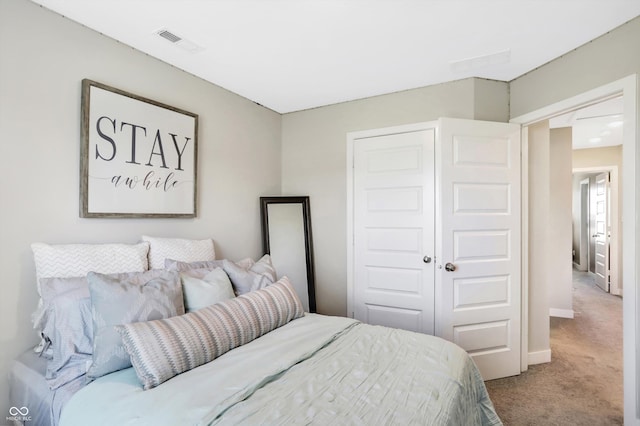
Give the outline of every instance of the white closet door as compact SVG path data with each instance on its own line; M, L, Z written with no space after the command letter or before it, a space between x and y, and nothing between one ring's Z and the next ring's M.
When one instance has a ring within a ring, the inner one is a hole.
M438 168L440 199L437 221L437 250L439 255L436 282L436 334L461 346L471 355L485 380L520 374L521 241L520 125L452 119L441 119L439 125L440 151Z
M358 139L354 140L354 222L354 284L353 301L354 317L366 323L394 327L430 334L434 333L434 192L434 153L435 135L434 128Z

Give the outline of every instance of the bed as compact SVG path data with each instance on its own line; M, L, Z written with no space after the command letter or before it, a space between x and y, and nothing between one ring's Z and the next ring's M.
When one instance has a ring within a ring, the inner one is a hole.
M164 267L133 273L87 272L86 276L54 280L59 291L54 298L45 297L45 321L53 338L54 360L45 368L40 357L27 369L28 361L17 363L12 371L12 404L29 407L43 413L34 424L73 425L232 425L243 424L289 425L305 424L392 425L502 425L494 409L474 361L458 346L437 337L358 322L354 319L305 313L287 277L277 277L267 256L257 261L214 260L214 255L174 253L162 259ZM62 348L57 342L68 338L51 324L64 316L66 323L83 324L75 327L75 342ZM55 306L62 297L64 315L57 316ZM143 317L130 317L131 312L144 312ZM80 308L70 310L69 299ZM41 280L45 287L51 287L49 280ZM77 313L70 321L69 312Z

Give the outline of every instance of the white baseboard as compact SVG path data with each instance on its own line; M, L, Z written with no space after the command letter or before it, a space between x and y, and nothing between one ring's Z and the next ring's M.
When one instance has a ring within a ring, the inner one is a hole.
M549 348L548 350L533 352L528 352L528 365L533 365L538 364L547 363L551 361L551 351Z
M587 267L583 268L581 264L574 261L573 263L573 267L577 270L581 272L587 272Z
M568 318L573 319L574 317L574 312L573 310L550 308L549 313L550 316L553 317Z

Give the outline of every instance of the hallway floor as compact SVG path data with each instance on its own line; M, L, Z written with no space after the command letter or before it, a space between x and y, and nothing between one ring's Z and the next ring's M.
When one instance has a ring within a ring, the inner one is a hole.
M622 323L622 299L604 292L596 286L592 277L585 272L573 271L573 297L574 319L551 318L550 340L552 355L551 363L530 366L528 371L513 377L489 381L486 385L498 413L505 425L610 425L623 424Z

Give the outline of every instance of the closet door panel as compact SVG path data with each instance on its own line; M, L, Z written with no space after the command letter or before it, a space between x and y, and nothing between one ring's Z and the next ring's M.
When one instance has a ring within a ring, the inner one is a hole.
M433 129L419 131L380 135L356 140L354 146L354 317L366 323L396 327L429 334L434 334L434 275L433 262L425 263L425 256L433 257L434 248L434 164L435 133Z
M520 126L512 124L453 119L440 119L439 124L438 189L440 194L437 221L437 249L439 260L436 272L436 334L456 343L468 351L478 366L485 380L520 374L521 246L520 178Z

